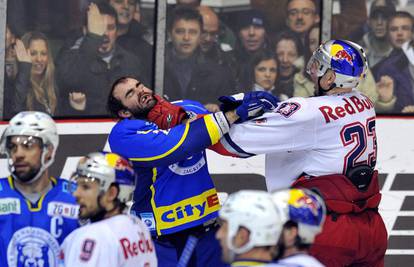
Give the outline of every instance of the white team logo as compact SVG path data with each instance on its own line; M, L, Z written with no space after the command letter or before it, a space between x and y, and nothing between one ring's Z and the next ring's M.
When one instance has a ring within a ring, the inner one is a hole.
M40 228L32 227L25 227L15 232L8 246L7 253L8 267L57 267L58 265L59 245L56 239L48 232Z
M182 162L173 164L168 166L169 169L176 174L181 175L186 175L195 173L201 169L205 164L206 166L206 162L203 156L201 156L199 160L195 162L190 162L189 166L185 166L181 165L183 164ZM192 157L188 158L191 159Z

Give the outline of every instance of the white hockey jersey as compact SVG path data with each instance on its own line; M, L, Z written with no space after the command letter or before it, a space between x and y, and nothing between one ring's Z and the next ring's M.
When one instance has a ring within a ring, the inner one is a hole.
M300 253L285 258L280 260L275 263L270 264L265 266L268 267L322 267L326 266L321 263L315 258L307 254Z
M101 221L84 226L71 233L64 241L61 247L61 262L63 266L72 267L80 267L84 266L93 267L103 266L120 267L157 267L157 261L154 246L149 232L145 224L139 220L139 218L122 214L105 219Z
M376 162L376 144L374 104L368 98L357 91L353 89L350 93L326 96L306 98L292 98L280 103L277 109L273 112L266 113L257 119L240 124L233 125L228 136L221 139L221 143L225 150L240 157L246 157L258 154L266 154L266 166L265 172L267 187L269 191L288 187L296 179L304 173L308 175L315 176L334 174L345 174L348 169L354 166L365 164L374 167Z

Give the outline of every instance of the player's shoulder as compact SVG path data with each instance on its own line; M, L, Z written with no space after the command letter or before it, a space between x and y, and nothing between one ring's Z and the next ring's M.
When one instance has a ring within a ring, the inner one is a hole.
M112 234L111 228L104 222L107 220L102 220L102 221L91 223L83 226L77 229L70 234L73 241L74 242L82 242L82 240L93 240L97 242L107 239L108 236Z
M281 116L287 119L306 120L314 116L313 108L314 110L314 104L311 98L293 97L279 103L275 111L277 113Z
M158 128L154 123L147 121L139 119L132 119L126 118L128 119L123 119L117 122L111 130L110 135L110 140L109 138L110 142L112 138L116 139L125 135L131 134L135 134L138 131L146 130L150 130Z
M76 203L76 201L72 193L76 188L76 184L73 182L69 180L58 177L51 177L52 182L54 185L54 190L58 191L57 197L68 202L72 203Z
M186 112L193 112L197 114L206 114L210 113L204 106L203 104L197 101L185 99L184 100L180 100L172 102L172 104L182 107Z
M323 267L324 265L315 258L313 256L303 253L298 253L300 254L295 254L282 259L277 262L283 266L292 266L292 265L297 266L301 266L308 267L306 266L319 267Z

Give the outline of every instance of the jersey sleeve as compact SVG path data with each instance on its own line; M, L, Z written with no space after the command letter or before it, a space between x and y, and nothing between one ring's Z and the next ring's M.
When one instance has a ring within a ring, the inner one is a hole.
M293 98L287 101L282 102L276 111L267 113L260 117L254 120L232 126L229 133L220 140L221 148L219 153L224 155L228 154L235 155L239 157L247 157L260 154L297 151L310 149L315 146L316 136L316 120L313 111L312 105L302 98Z
M206 115L189 123L179 125L167 130L160 129L150 122L145 122L141 120L125 120L120 122L114 127L109 136L109 143L112 151L130 159L136 166L149 167L167 165L177 162L203 150L213 144L217 143L222 136L229 131L229 125L223 113L220 112Z
M61 254L65 267L70 267L74 266L81 267L118 266L118 260L117 256L118 252L116 242L105 242L105 235L102 233L98 233L91 228L86 231L78 231L73 233L74 235L67 238L62 245Z

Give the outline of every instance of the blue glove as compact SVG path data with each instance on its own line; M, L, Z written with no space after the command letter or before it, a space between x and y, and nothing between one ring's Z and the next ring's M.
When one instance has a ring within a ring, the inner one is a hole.
M274 96L267 92L261 91L253 91L255 92L242 93L230 96L222 96L218 99L221 103L220 109L224 112L231 110L235 110L237 115L241 118L235 122L240 123L256 117L261 116L265 112L272 110L276 108L279 101L277 97Z

